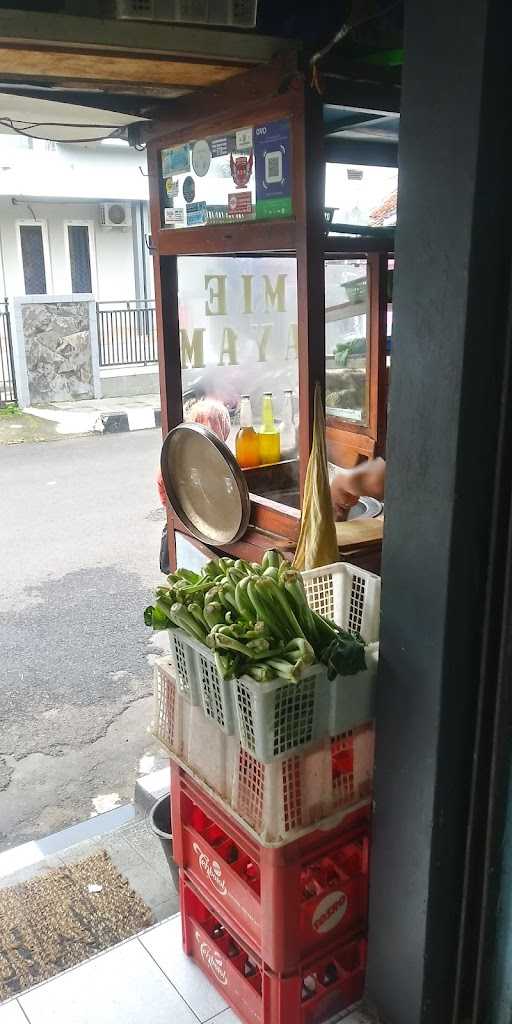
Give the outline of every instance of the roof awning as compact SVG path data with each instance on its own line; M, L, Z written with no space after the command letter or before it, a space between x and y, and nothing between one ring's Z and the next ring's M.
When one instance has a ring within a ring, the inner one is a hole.
M211 87L252 67L268 62L283 46L283 40L261 35L254 32L141 21L130 21L31 11L1 10L0 15L0 92L22 93L28 89L32 98L37 91L48 97L52 91L67 102L74 92L78 100L96 109L95 96L99 105L116 109L118 97L120 110L143 115L150 103L171 99L191 91Z
M132 115L90 107L0 92L0 133L15 134L58 142L90 142L123 135L129 125L146 120Z

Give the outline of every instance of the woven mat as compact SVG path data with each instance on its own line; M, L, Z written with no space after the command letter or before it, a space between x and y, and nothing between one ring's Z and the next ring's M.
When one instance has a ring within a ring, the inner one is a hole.
M129 937L152 923L152 913L141 898L135 893L114 865L104 850L75 864L51 870L15 887L0 890L0 1001L16 995L31 986L39 983Z

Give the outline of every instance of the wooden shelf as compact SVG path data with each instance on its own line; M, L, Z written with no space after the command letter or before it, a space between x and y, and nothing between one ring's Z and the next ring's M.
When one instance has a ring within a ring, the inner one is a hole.
M333 306L327 308L325 316L326 323L332 322L336 322L356 316L364 315L368 314L368 303L364 301L357 303L353 302L343 303Z

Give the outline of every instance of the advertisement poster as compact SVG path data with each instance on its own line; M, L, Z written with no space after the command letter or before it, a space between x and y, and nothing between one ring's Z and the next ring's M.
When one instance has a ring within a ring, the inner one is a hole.
M166 178L176 174L185 173L190 170L190 146L187 144L180 146L170 148L162 151L161 157L162 161L162 177Z
M254 133L254 144L256 187L256 219L287 217L292 215L291 149L290 126L288 120L283 120L256 127Z
M250 192L239 192L239 193L228 194L228 208L229 212L232 216L239 214L243 215L252 213L252 197Z
M164 212L164 221L166 226L184 225L184 211L182 208L176 209L170 208L166 208Z
M202 202L188 203L186 210L187 226L201 226L205 224L207 220L207 205L205 201L200 201Z

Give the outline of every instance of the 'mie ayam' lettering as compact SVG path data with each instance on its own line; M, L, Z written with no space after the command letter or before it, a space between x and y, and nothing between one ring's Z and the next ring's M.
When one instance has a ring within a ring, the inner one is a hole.
M281 273L272 278L266 273L255 280L255 275L249 274L240 275L241 289L241 308L232 309L230 303L230 282L227 274L204 274L204 309L205 325L180 328L181 363L183 369L192 368L197 369L205 367L205 339L215 337L218 366L237 365L239 361L238 343L241 332L240 317L247 318L243 327L243 338L245 345L248 338L254 342L254 359L261 363L274 358L289 360L296 359L298 352L298 334L297 323L286 321L287 307L287 274ZM259 301L260 316L262 305L264 319L259 320L255 311L256 296ZM225 322L230 316L237 317L237 326ZM274 320L269 320L268 315L274 315ZM224 318L222 322L213 318Z

